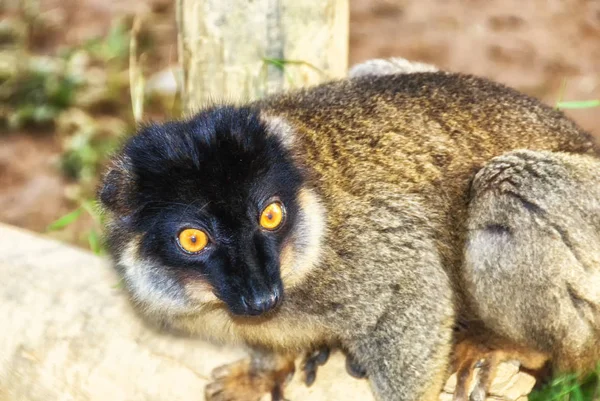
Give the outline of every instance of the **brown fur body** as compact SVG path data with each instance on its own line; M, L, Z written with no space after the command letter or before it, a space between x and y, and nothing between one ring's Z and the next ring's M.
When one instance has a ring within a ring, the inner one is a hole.
M512 310L496 310L483 300L488 291L500 295L515 277L494 283L494 275L464 277L464 251L472 224L487 224L485 218L469 223L469 207L477 209L477 187L471 195L472 178L494 158L519 149L599 155L590 137L559 112L517 92L480 78L437 72L406 75L368 76L330 83L302 91L275 96L254 103L273 134L280 137L307 178L299 203L306 214L326 223L316 231L297 230L298 240L284 245L280 264L287 295L277 311L260 318L233 318L218 301L207 301L190 313L161 315L168 324L218 340L240 342L281 353L298 352L325 344L341 345L367 370L375 392L380 400L428 400L437 398L449 364L455 321L480 322L493 334L519 346L561 357L565 366L581 365L568 360L581 356L568 350L554 355L551 349L542 349L548 331L554 333L555 323L536 322L539 332L513 331L503 326L510 321L494 321L494 314L511 315ZM546 309L550 303L545 298L528 300L529 295L505 292L513 302L530 302ZM600 269L596 258L583 274L597 275ZM298 249L303 235L307 235L305 249ZM590 319L598 319L598 310L589 310ZM556 333L555 341L571 339ZM196 299L203 299L205 290L200 289ZM478 291L480 281L485 282L484 290ZM519 315L509 323L521 322ZM589 347L585 342L578 350Z

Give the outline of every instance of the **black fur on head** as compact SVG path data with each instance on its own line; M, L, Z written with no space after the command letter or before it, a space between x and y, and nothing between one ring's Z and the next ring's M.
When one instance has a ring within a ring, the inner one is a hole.
M191 119L146 126L127 141L106 175L99 195L102 203L112 217L107 234L109 247L118 264L126 242L138 237L135 259L149 265L140 267L148 272L140 285L139 271L126 273L125 281L141 302L150 290L171 288L169 296L182 302L184 291L181 280L197 280L208 284L215 296L224 302L234 314L260 314L273 306L265 307L265 300L283 297L279 263L281 248L291 231L298 213L297 195L302 185L302 176L278 137L269 133L268 128L255 109L220 106L201 112ZM194 255L184 252L177 243L177 235L184 228L200 228L208 233L211 242L203 252ZM259 222L260 212L274 199L279 199L285 207L286 217L282 227L274 232L261 229Z

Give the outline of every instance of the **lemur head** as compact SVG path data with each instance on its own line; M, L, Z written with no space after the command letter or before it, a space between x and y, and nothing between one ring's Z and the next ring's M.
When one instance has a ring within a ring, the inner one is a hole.
M282 125L269 122L255 109L224 106L206 110L187 120L145 126L129 139L115 157L104 178L99 196L109 218L106 234L110 251L134 301L146 311L155 314L190 314L207 304L222 303L234 315L261 315L273 310L283 301L287 289L301 279L318 257L324 214L315 194L306 187L301 169L295 163L281 132Z

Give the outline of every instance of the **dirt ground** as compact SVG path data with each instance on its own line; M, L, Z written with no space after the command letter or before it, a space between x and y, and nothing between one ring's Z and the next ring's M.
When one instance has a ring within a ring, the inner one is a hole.
M592 0L351 0L350 62L355 63L369 58L395 56L432 63L444 69L482 75L510 85L552 104L557 100L563 80L568 80L563 100L584 100L600 98L600 1ZM0 221L41 232L48 224L73 208L66 194L70 183L60 175L57 165L60 149L52 132L19 132L0 135ZM68 28L46 36L42 42L46 51L64 44L76 44L106 32L113 18L126 13L140 13L152 8L164 8L174 28L175 24L170 0L141 0L124 2L117 0L41 0L42 8ZM600 137L600 108L567 112L582 126ZM167 29L161 42L162 64L166 67L173 59L176 38L174 29ZM64 239L77 242L80 234L77 230ZM78 223L83 227L90 221Z
M351 0L351 63L374 57L401 56L410 59L429 62L448 70L482 75L512 86L552 104L557 100L563 78L568 80L564 97L565 101L600 98L600 0L411 0ZM600 108L568 113L585 128L600 136Z

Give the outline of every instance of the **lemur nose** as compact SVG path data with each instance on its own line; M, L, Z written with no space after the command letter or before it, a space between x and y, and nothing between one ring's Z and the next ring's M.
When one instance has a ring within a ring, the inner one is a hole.
M245 310L246 314L254 316L260 315L269 311L275 308L279 304L281 296L280 290L278 288L274 288L270 291L267 291L259 293L255 293L250 299L242 296L241 298L241 302Z

